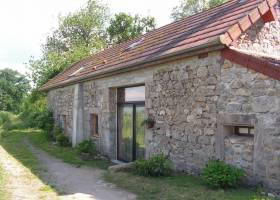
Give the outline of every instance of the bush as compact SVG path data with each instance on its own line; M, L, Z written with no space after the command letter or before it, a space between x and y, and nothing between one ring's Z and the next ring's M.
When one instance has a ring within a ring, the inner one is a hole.
M227 164L223 161L217 160L211 160L213 161L209 161L209 162L203 170L202 178L207 185L213 188L233 188L238 186L244 177L245 175L244 171L242 170Z
M94 143L90 140L85 140L87 141L84 141L77 146L77 151L78 149L79 154L84 154L82 153L86 154L95 155L96 153L96 148Z
M10 130L23 128L24 126L22 122L17 115L14 114L9 112L1 111L0 114L0 129L2 129L4 131L8 131Z
M137 160L135 163L136 172L138 175L145 176L167 176L171 174L171 161L162 153L157 155L156 155L147 160Z
M65 147L70 145L69 139L65 134L61 133L57 135L56 136L56 140L59 146Z
M53 114L47 105L46 95L37 91L33 91L31 94L24 99L21 109L22 112L21 112L20 116L22 120L27 127L34 128L39 128L43 130L48 133L51 133L53 129L54 125Z

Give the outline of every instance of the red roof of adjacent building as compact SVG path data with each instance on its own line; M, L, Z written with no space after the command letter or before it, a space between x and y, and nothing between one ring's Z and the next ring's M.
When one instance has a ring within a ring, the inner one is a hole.
M179 55L190 53L190 52L207 51L216 46L223 47L230 44L241 36L240 35L254 24L258 20L262 17L266 21L272 21L276 19L275 11L273 7L277 4L277 0L232 0L220 6L197 14L172 23L150 32L136 39L114 46L75 63L63 72L59 74L40 88L45 91L55 88L83 81L94 77L98 75L106 74L115 70L120 70L145 65L148 63L152 63Z
M228 48L227 48L223 50L222 51L222 57L230 61L240 65L247 68L251 69L255 71L263 74L272 78L280 81L280 60L275 58L266 57L260 56L254 54L250 54L236 50Z

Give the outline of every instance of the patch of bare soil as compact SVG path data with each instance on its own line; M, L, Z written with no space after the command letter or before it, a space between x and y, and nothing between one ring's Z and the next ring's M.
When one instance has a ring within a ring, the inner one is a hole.
M99 169L86 167L78 167L66 163L49 155L45 152L37 148L32 145L26 140L25 142L33 153L39 160L46 170L43 174L43 179L51 185L55 186L61 194L60 198L64 199L87 200L131 200L136 199L135 195L117 188L112 184L106 183L102 178L102 176L105 171Z
M42 200L53 200L58 199L56 193L51 190L37 177L31 173L29 169L25 167L18 161L14 158L0 145L0 164L4 169L7 176L7 183L6 185L7 191L11 200Z

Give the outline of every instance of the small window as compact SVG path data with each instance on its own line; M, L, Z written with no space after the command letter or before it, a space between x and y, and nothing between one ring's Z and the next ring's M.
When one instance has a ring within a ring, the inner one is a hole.
M60 115L60 126L63 130L65 134L67 131L67 116L65 115Z
M235 129L235 134L242 136L248 136L253 137L254 135L254 127L240 126L236 126Z
M90 119L91 135L93 137L99 137L98 126L98 115L96 114L92 114L90 115Z

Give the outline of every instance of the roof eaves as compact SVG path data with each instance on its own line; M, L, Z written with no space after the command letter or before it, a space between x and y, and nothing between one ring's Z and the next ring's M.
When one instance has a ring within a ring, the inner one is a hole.
M99 78L108 76L128 71L135 70L135 69L159 64L171 61L176 60L179 58L177 57L184 58L199 55L199 54L223 49L225 46L221 41L220 35L210 40L205 44L191 48L186 49L173 53L142 61L135 63L130 64L132 65L122 65L103 69L105 70L100 70L96 72L94 72L82 77L73 78L53 85L48 86L48 85L44 86L44 84L40 89L40 91L49 91L49 90L67 86L93 79L95 78Z
M269 59L265 58L258 57L248 54L238 51L229 48L225 48L227 49L222 50L222 57L230 61L255 71L277 80L280 80L280 69L279 64L270 61Z

